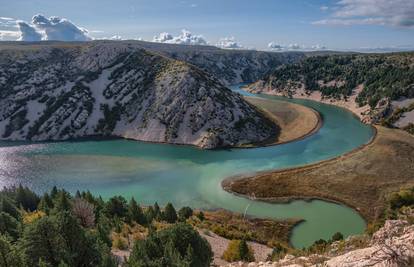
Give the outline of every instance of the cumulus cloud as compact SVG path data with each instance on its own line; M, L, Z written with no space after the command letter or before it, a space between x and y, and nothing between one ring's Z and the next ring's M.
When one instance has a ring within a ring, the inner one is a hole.
M88 30L77 26L70 21L64 18L54 17L47 18L44 16L39 14L34 16L30 24L24 21L16 20L10 18L0 17L0 24L15 28L10 32L15 32L11 35L17 36L16 40L23 41L37 41L48 40L71 41L87 41L93 39L88 34Z
M240 49L244 48L244 46L237 42L234 37L223 37L225 38L221 38L216 45L218 47L228 49Z
M268 44L268 48L271 50L277 51L281 51L285 48L283 46L274 42L271 42Z
M161 33L153 38L153 42L166 43L176 44L193 45L207 45L208 43L205 38L201 35L195 35L190 32L190 31L183 29L180 35L176 36L174 36L166 32Z
M18 39L18 41L41 41L42 39L42 34L36 30L36 28L23 21L17 21L17 25L20 32L20 36Z
M389 25L403 27L414 27L414 0L339 0L333 10L335 10L329 18L313 22L313 24L320 25Z

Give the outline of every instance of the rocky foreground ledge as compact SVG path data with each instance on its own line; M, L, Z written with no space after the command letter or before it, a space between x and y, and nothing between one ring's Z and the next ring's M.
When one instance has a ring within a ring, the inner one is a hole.
M334 267L339 267L372 266L378 267L383 266L395 267L402 266L413 266L414 262L414 225L410 225L406 220L388 220L382 228L375 232L373 236L367 241L367 245L360 248L358 246L361 242L361 237L350 237L346 240L333 243L330 250L323 254L315 254L308 256L296 257L292 255L287 255L281 260L274 262L259 262L245 263L241 262L228 264L227 267L293 267L310 266L315 267L319 266Z

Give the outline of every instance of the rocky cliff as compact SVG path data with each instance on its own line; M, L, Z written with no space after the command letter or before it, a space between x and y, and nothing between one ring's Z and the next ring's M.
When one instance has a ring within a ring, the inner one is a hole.
M234 146L263 141L275 134L277 128L271 122L238 95L232 92L213 76L195 66L182 61L172 59L136 44L125 42L93 42L86 43L4 44L0 45L0 139L15 140L61 140L89 136L114 136L146 141L196 145L205 148L213 148L223 146Z
M334 267L352 267L359 266L388 267L413 266L414 262L414 226L403 220L388 220L383 227L376 232L371 238L365 237L351 237L346 240L333 243L329 251L322 254L314 254L307 256L300 256L286 255L283 259L274 262L238 263L233 263L226 266L229 267L293 267L310 266L315 267L319 266Z

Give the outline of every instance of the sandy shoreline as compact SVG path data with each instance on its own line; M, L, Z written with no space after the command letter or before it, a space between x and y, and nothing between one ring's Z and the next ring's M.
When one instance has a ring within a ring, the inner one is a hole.
M272 100L255 97L246 97L246 100L258 108L281 128L279 135L271 140L258 144L253 144L237 147L238 148L253 148L271 146L280 145L301 140L314 134L319 131L323 124L323 120L319 112L311 108L281 100ZM285 119L290 116L286 114L289 112L292 113L296 113L294 119Z

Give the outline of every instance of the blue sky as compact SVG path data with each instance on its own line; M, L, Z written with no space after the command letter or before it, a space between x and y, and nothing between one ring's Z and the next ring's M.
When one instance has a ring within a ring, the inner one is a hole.
M0 17L26 21L30 24L34 15L40 13L47 17L56 16L67 19L77 26L89 30L88 35L93 38L109 37L117 35L123 38L142 38L146 40L152 40L154 36L162 32L169 32L173 37L179 35L182 29L187 29L194 35L200 35L210 44L216 44L222 38L234 37L233 42L247 48L267 49L270 42L288 50L288 47L306 49L316 45L330 49L352 49L384 47L414 47L414 0L304 0L261 0L257 1L237 0L121 0L114 1L106 0L0 0ZM3 39L8 40L15 37L12 32L18 30L12 21L5 23L0 20L0 32L3 31Z

